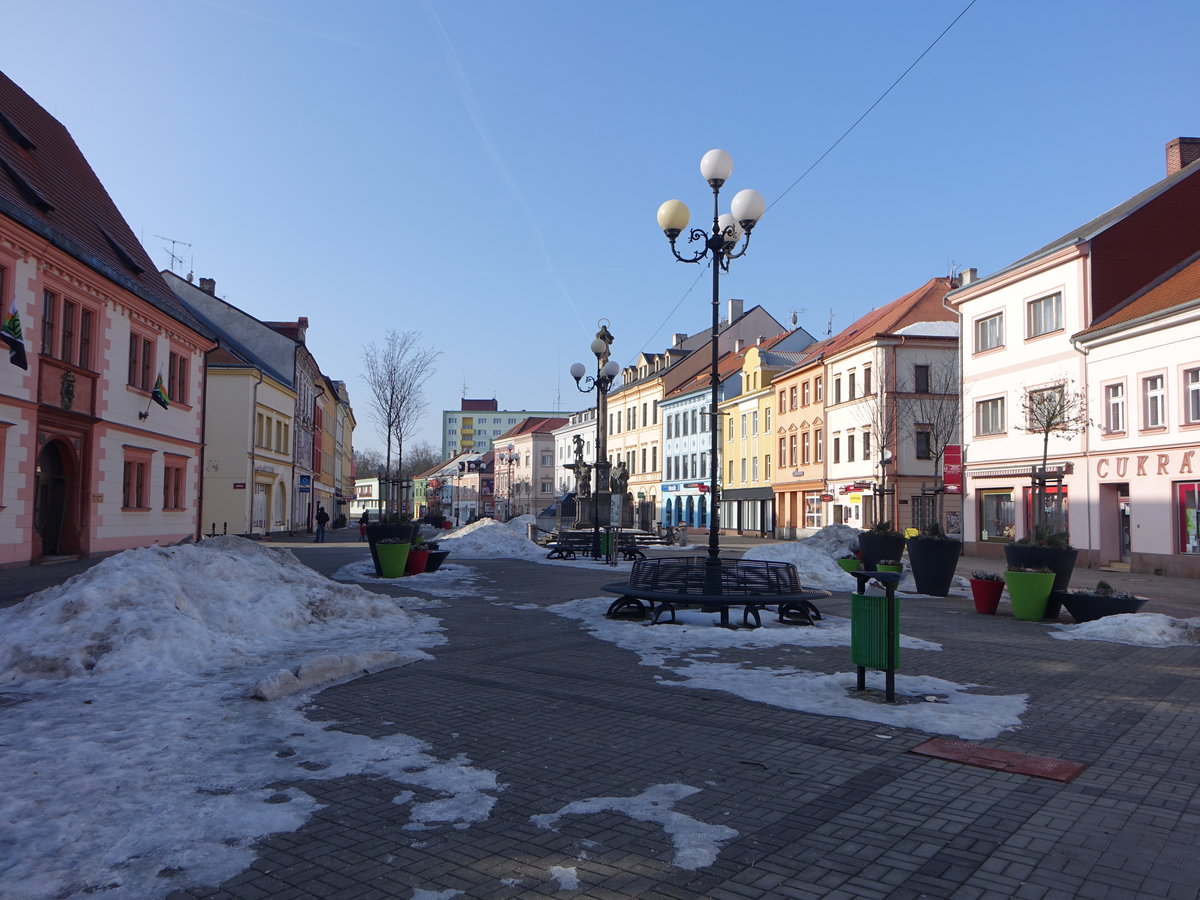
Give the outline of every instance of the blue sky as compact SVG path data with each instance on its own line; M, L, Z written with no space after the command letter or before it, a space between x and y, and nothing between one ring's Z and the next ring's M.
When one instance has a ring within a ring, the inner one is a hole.
M309 345L328 376L347 381L358 416L357 447L381 448L361 379L363 347L392 329L417 331L441 352L420 439L439 446L438 413L463 397L496 397L502 408L571 410L587 405L566 371L585 357L599 316L610 319L618 362L666 347L672 333L701 331L710 323L710 282L697 267L675 263L654 218L659 203L677 196L705 226L712 198L697 169L700 156L712 146L730 151L736 165L725 194L756 187L770 205L747 253L722 280L722 295L761 305L786 324L792 312L817 337L957 266L993 272L1162 178L1167 140L1200 134L1194 58L1200 3L978 0L897 87L806 177L807 171L968 5L971 0L841 3L608 3L367 0L337 4L292 0L46 0L5 10L4 71L66 125L155 261L169 269L170 237L196 277L215 277L219 295L262 319L310 318Z

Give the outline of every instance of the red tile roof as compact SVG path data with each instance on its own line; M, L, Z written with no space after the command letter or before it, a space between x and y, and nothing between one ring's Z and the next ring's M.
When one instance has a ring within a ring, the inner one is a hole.
M112 282L138 296L204 335L209 332L174 296L65 127L4 74L0 72L0 213L49 241L52 245Z
M825 341L824 354L829 356L869 342L880 335L893 334L906 326L926 321L958 321L958 314L944 306L942 302L947 293L955 287L950 278L940 277L931 279L920 287L866 314L838 333Z

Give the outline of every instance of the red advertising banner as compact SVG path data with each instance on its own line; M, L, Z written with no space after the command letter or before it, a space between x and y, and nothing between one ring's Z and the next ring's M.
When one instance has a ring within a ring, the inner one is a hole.
M962 450L961 445L946 445L943 456L943 486L946 494L962 494Z

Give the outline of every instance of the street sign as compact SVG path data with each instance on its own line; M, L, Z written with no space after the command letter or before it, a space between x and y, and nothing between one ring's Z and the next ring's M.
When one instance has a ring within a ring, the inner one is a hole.
M943 454L943 482L945 494L962 494L962 445L946 445Z

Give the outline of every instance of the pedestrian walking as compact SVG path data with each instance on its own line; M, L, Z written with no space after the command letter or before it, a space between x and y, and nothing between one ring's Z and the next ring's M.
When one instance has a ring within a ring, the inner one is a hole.
M359 523L359 527L360 541L365 541L367 538L367 529L369 522L369 510L364 510Z
M323 506L319 506L315 517L316 527L316 531L315 542L325 542L326 527L330 517Z

